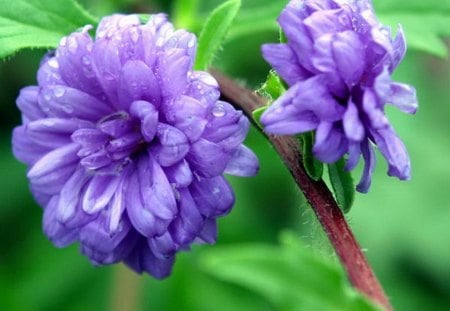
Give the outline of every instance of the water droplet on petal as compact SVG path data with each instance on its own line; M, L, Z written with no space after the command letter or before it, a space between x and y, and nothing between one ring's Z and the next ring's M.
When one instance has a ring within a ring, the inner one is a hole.
M52 96L49 90L47 90L44 94L44 98L46 101L50 101L52 98Z
M68 38L68 48L70 52L75 53L76 53L78 47L78 43L75 37L74 38L73 36Z
M89 65L91 64L90 58L89 57L85 55L85 56L82 57L82 62L83 64L88 66Z
M195 37L193 37L188 41L188 45L187 43L188 48L193 48L195 44Z
M114 75L112 75L112 74L108 72L104 72L103 76L105 80L111 81L115 79Z
M55 69L58 69L59 68L59 64L55 57L52 57L48 62L49 66Z
M104 37L105 37L106 33L103 29L101 32L100 30L97 34L97 38L100 39Z
M156 42L156 46L158 47L162 47L163 43L164 43L164 39L161 37L159 37Z
M59 98L63 96L64 95L66 91L65 91L64 87L62 87L58 86L53 89L53 93L55 97Z
M65 37L67 36L63 37L60 41L59 45L63 47L66 46L67 42L67 37Z
M68 104L62 106L63 111L69 114L73 113L74 111L74 107Z
M130 34L131 40L135 43L137 43L139 39L139 33L137 28L134 27L130 29Z
M216 103L213 108L212 111L212 113L214 116L219 118L225 116L226 112L225 108L224 107L221 103Z

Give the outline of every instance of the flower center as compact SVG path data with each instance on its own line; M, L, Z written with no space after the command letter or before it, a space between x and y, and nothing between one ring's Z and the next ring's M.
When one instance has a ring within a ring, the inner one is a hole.
M131 163L132 159L152 142L155 136L158 122L158 113L153 105L145 101L134 101L130 108L130 112L120 111L107 116L98 121L94 127L80 129L74 132L72 136L73 140L81 145L78 155L81 159L80 163L88 170L95 171L99 173L112 174L117 174L121 172L125 166Z

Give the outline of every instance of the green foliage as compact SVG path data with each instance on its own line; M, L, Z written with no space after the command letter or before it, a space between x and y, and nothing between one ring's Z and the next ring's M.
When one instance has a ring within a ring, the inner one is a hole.
M307 173L313 180L317 181L322 178L323 170L323 163L318 160L314 156L312 151L314 142L314 136L313 132L308 132L300 135L300 141L302 149L302 153L303 163L305 169Z
M448 53L447 48L442 39L445 36L450 36L450 1L434 0L425 1L421 0L399 0L395 1L387 0L374 0L377 14L382 22L395 27L400 23L403 27L405 32L409 48L426 52L441 57L445 57Z
M337 264L329 258L325 258L313 253L311 249L302 244L293 233L284 233L281 237L282 246L273 246L257 244L238 245L223 247L218 247L210 250L203 256L203 266L206 271L222 280L240 285L258 293L273 304L276 310L335 310L350 311L379 310L352 289L347 282L344 274Z
M235 22L231 28L229 38L230 40L234 40L251 35L267 31L271 31L275 32L278 31L278 25L276 20L282 9L286 5L287 1L283 0L274 0L267 3L262 6L260 2L250 3L253 1L245 1L247 4L238 15Z
M96 20L79 6L75 1L69 0L17 0L13 1L5 0L0 0L0 59L13 54L22 49L29 48L51 48L56 47L61 37L70 33L78 28L87 24L95 24Z
M241 5L241 0L230 0L215 8L208 18L200 35L198 45L197 56L195 66L196 70L206 70L209 66L218 50L223 42L232 22L237 14Z
M198 8L199 6L200 0L179 0L175 1L173 11L173 22L177 28L182 28L191 29L195 27L197 15Z
M341 209L346 213L349 211L354 202L355 190L352 177L350 172L348 172L344 169L345 161L342 157L340 160L332 164L328 164L328 170L330 182L338 204Z

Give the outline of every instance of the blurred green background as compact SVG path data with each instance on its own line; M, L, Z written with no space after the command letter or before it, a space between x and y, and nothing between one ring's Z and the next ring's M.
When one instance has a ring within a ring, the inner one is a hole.
M147 276L137 276L121 265L98 268L92 267L86 258L80 255L76 244L64 249L55 249L41 231L42 210L33 202L25 175L25 167L12 157L10 140L12 128L20 122L20 115L15 106L15 99L21 87L35 83L35 74L44 51L23 51L0 65L0 310L275 310L274 306L265 297L245 288L218 280L205 271L202 258L213 246L194 247L193 251L179 254L172 277L163 281L156 281ZM358 194L353 208L347 216L355 233L394 306L398 310L448 310L450 301L450 61L411 50L395 75L396 80L416 85L420 107L416 116L403 115L394 109L388 109L388 113L398 133L408 147L413 165L413 179L407 183L386 176L387 167L380 155L371 191L366 195ZM231 214L220 220L219 246L256 242L276 244L281 230L288 228L324 256L333 257L312 214L273 150L256 131L252 130L246 143L260 156L261 168L258 177L247 179L230 179L236 191L237 202ZM244 0L237 27L230 34L229 39L216 59L215 65L252 88L258 88L265 78L268 68L259 55L259 44L278 40L273 24L252 27L248 19L273 15L287 1ZM220 1L201 1L199 19L185 21L171 1L80 0L94 14L99 16L116 12L172 12L171 17L197 32L205 15ZM359 179L359 170L353 175Z

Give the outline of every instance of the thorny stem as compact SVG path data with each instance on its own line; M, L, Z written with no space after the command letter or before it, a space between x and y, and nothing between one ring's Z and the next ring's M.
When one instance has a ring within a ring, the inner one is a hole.
M323 180L315 181L308 176L303 166L302 159L297 140L289 136L275 136L264 133L272 144L287 167L298 186L304 194L310 204L329 239L347 273L348 278L355 288L370 299L379 304L389 311L393 309L381 286L353 234L343 214ZM222 95L225 99L237 108L241 110L252 120L252 111L266 104L266 100L240 85L216 70L211 70L212 74L219 83Z

